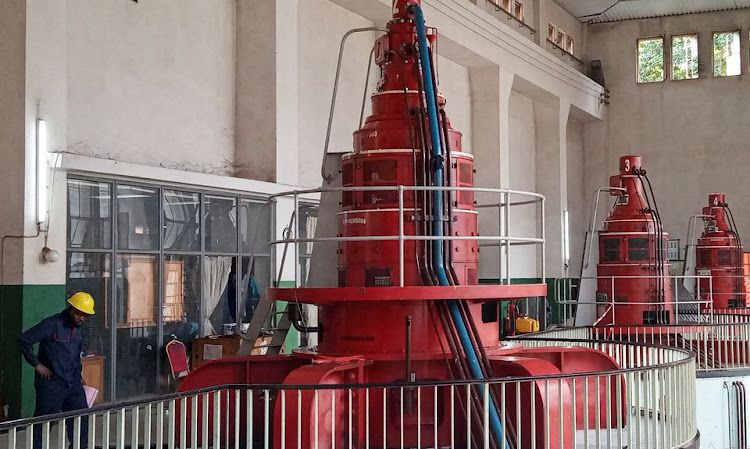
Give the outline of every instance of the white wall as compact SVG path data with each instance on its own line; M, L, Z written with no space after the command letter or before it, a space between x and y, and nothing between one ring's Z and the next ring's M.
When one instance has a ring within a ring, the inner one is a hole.
M469 81L469 77L467 68L439 55L437 63L439 78L439 83L438 90L446 99L446 112L453 128L459 131L463 134L462 141L463 152L472 153L472 123L471 100L472 96Z
M583 134L584 124L570 117L567 127L567 140L568 200L570 248L569 275L573 277L579 276L580 273L584 240L584 235L588 227L589 205L584 188L584 155Z
M298 7L298 89L299 95L298 108L298 158L299 184L306 187L319 187L322 183L320 170L340 42L344 34L352 28L373 27L374 23L327 0L301 0ZM344 153L352 150L353 139L352 134L358 126L368 58L375 39L380 33L366 32L352 35L348 38L343 59L329 149L330 153ZM380 70L373 62L368 91L374 93ZM365 118L370 113L370 102L369 95L365 105Z
M585 191L592 191L606 181L606 176L616 173L618 156L638 153L644 157L644 166L652 182L666 230L672 238L686 239L688 216L699 212L711 192L725 192L736 217L740 232L750 232L750 203L744 200L750 185L747 169L750 165L750 154L747 150L748 134L747 104L750 100L750 77L748 73L747 26L750 22L750 9L724 12L698 14L593 25L589 27L589 40L588 56L592 59L601 59L607 86L611 91L608 122L587 129L587 139L601 139L599 145L591 148L590 160L587 152L587 178L591 179ZM668 48L670 34L699 32L700 79L636 85L636 41L638 37L666 34ZM729 78L712 78L711 32L716 31L742 27L743 75Z
M67 0L68 59L67 64L68 94L68 151L78 154L205 173L232 174L234 157L234 1L166 0L152 2Z
M536 126L534 114L534 102L530 98L512 91L510 98L510 115L509 119L510 141L510 189L536 192ZM511 217L510 236L536 237L537 229L537 216L538 206L519 206L511 209ZM535 246L523 246L513 248L511 252L511 277L537 277L536 265L537 251ZM516 201L528 198L515 198Z
M547 42L548 30L548 23L552 23L574 39L574 49L573 54L580 59L585 45L584 38L585 26L578 19L574 17L552 0L540 0L540 4L539 13L540 13L539 34L540 44L544 47L551 53L570 66L578 70L582 69L577 62L557 49Z

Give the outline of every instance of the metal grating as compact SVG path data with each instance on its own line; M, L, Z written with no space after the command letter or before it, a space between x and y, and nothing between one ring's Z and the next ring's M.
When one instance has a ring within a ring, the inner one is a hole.
M738 9L750 8L750 0L555 0L559 5L582 22L591 23L599 23L687 14Z

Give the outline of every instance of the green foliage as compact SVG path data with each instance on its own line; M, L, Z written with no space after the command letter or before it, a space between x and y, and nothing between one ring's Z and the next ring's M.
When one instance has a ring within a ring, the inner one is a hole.
M739 74L739 70L737 54L738 50L739 32L726 32L722 33L713 33L714 71L714 76L726 76Z
M637 44L638 46L638 82L643 83L664 81L664 47L662 38L651 38L649 39L639 39Z
M686 35L682 36L672 36L672 78L676 80L689 79L693 79L698 78L698 58L697 35Z

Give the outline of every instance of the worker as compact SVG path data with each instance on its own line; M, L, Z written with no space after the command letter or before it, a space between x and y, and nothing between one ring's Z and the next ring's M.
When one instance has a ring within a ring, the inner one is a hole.
M67 307L61 312L46 318L20 335L18 341L21 353L25 359L35 370L35 384L36 397L35 416L85 409L88 405L83 386L81 357L82 349L82 331L81 326L94 312L94 300L90 294L78 291L67 299ZM88 418L84 415L81 420L80 437L80 448L87 449L88 437ZM42 425L36 425L34 429L34 449L42 448ZM73 441L74 420L68 419L67 424L68 441L72 447ZM39 343L38 355L34 353L33 345Z

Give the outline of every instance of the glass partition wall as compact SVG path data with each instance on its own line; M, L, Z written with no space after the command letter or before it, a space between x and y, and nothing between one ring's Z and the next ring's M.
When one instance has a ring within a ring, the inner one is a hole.
M165 344L175 338L185 343L189 355L192 340L200 336L223 333L223 324L249 321L266 288L273 284L273 259L269 244L274 226L273 207L260 198L126 182L69 177L68 186L67 295L81 290L91 293L96 301L97 314L86 323L86 346L89 356L102 361L102 400L109 401L166 392L168 388L169 368L164 349Z

